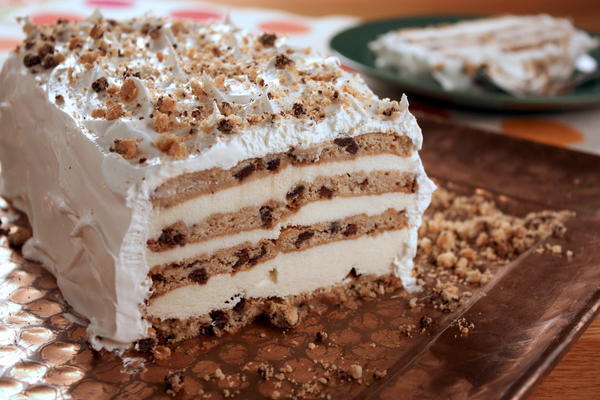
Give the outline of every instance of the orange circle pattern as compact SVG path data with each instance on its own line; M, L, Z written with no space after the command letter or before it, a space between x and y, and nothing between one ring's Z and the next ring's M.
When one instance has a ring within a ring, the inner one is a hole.
M266 21L259 24L259 29L264 32L273 32L283 34L304 34L310 32L311 28L306 24L292 21L275 20L271 21Z
M509 135L542 143L562 147L582 142L584 138L583 134L577 130L563 123L555 121L538 118L516 118L506 120L501 123L501 130L505 133Z

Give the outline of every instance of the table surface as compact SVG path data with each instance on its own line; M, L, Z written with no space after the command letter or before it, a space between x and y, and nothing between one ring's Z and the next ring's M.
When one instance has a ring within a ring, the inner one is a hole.
M251 6L281 9L296 13L314 16L332 14L354 15L366 19L372 19L415 14L437 14L454 13L458 14L533 13L545 12L557 16L570 16L579 27L600 32L600 3L596 0L533 0L525 1L508 0L501 2L482 2L475 0L461 0L450 2L443 0L405 0L401 2L396 0L304 0L300 2L282 2L274 0L225 0L220 3L238 6ZM554 369L534 391L529 399L536 400L559 399L563 400L578 399L597 399L600 393L600 379L597 374L600 369L600 317L593 322Z

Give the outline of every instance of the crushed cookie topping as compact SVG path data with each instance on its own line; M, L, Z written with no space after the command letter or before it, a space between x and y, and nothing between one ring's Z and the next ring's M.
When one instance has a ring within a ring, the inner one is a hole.
M217 126L218 130L224 133L230 133L233 129L233 125L229 119L223 118L225 119L220 120Z
M130 102L134 100L136 98L138 90L134 80L131 78L127 78L124 82L120 90L120 97L123 102Z
M132 159L136 157L138 150L137 141L133 139L115 139L113 145L109 150L112 152L116 152L122 156L126 159Z
M108 87L108 82L106 78L105 77L101 77L96 80L92 83L92 90L97 93L101 92L107 89Z
M268 47L273 47L277 39L276 35L272 33L265 33L260 36L259 36L258 40L263 46Z
M300 117L305 114L304 106L300 103L294 103L293 108L293 112L294 116L299 117Z
M96 40L102 38L104 34L104 28L100 25L97 24L93 26L90 32L90 37Z
M284 54L280 54L275 57L275 67L279 69L282 69L293 63L293 62L294 61Z
M360 79L342 71L335 60L315 56L310 50L291 48L274 33L253 34L224 23L202 24L186 21L172 21L151 17L135 18L119 22L95 14L86 20L77 22L61 21L53 25L38 26L26 20L23 27L27 37L17 52L26 68L41 82L45 79L58 81L53 97L60 93L62 105L78 107L75 111L83 119L121 120L136 124L129 139L136 138L136 153L122 151L124 144L110 144L113 151L132 161L169 157L180 159L200 153L203 147L220 137L233 137L253 129L263 129L268 133L281 124L307 121L306 128L341 113L363 114L383 121L403 110L397 103L378 100ZM148 136L136 135L136 131L150 132Z

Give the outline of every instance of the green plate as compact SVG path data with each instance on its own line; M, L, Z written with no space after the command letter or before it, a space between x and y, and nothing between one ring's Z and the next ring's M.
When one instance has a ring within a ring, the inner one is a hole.
M382 84L388 87L392 84L396 88L408 93L460 106L508 111L555 111L588 108L600 105L600 79L596 79L577 87L575 91L566 95L544 96L530 96L518 97L499 92L446 91L434 82L420 81L403 76L394 71L376 67L374 63L374 55L368 48L368 44L379 36L387 32L401 28L423 27L434 24L449 23L470 19L478 18L473 16L421 16L417 17L399 18L366 23L344 30L333 37L330 42L330 47L340 58L343 64L367 76L376 80L375 84ZM600 47L589 53L600 63ZM600 37L600 36L590 32L591 36Z

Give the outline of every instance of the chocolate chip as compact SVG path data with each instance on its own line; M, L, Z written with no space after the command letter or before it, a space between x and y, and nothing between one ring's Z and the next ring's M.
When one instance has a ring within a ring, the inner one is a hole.
M38 55L43 58L44 56L54 54L55 50L54 46L48 43L44 43L38 51Z
M234 311L239 312L243 311L246 305L246 300L245 298L241 298L238 302L233 308Z
M235 255L238 259L232 267L234 270L240 267L245 264L249 261L249 254L248 249L243 249L235 253Z
M357 278L361 275L357 272L356 268L353 267L348 274L349 277L353 278Z
M199 267L201 268L197 268L188 275L188 278L192 281L199 284L205 284L208 280L208 275L206 269L203 267Z
M37 55L28 54L24 56L23 62L26 67L29 68L40 64L42 60L40 59L42 58Z
M155 282L164 282L166 280L162 274L158 274L157 272L157 274L153 274L150 276L152 281Z
M249 265L255 265L258 261L261 258L265 255L267 254L267 250L266 246L262 245L261 248L260 253L249 259L248 262Z
M302 243L308 240L314 236L314 232L312 231L305 231L301 233L300 233L297 238L295 242L295 245L297 248L301 246Z
M258 39L258 40L263 46L268 47L273 47L277 37L275 34L269 33L263 33Z
M108 87L108 82L106 78L102 77L97 79L92 83L92 89L97 93L98 93L107 89Z
M244 179L250 175L256 170L256 166L252 163L250 163L238 171L233 174L234 177L239 180L243 180Z
M272 211L273 211L272 207L268 206L262 206L259 210L259 215L260 213L261 220L263 227L269 228L272 227L273 221Z
M291 191L286 194L286 197L288 200L297 198L299 196L305 191L305 186L303 185L298 185Z
M34 41L26 41L24 45L25 49L28 50L29 50L34 47L35 43Z
M183 246L186 242L186 238L184 234L175 229L171 228L164 228L158 240L158 242L164 245L170 246L170 247L178 245Z
M365 178L359 185L361 190L363 190L363 191L367 189L369 182L368 178Z
M52 55L47 55L42 59L41 66L45 69L51 69L57 66L58 65L58 61L56 57Z
M266 168L269 171L277 171L279 168L281 161L279 158L277 158L267 161Z
M346 228L343 233L344 236L349 236L354 235L357 233L358 229L356 224L348 224L346 227Z
M284 54L280 54L275 57L275 67L278 69L282 69L289 65L293 63L293 60L292 60Z
M305 110L303 105L299 103L294 103L292 109L293 109L293 113L295 117L300 117L305 114Z
M331 199L333 196L333 190L332 190L325 186L321 186L321 187L318 192L320 197L322 198Z
M348 137L346 138L338 138L334 139L334 143L339 146L345 148L346 151L351 154L355 154L358 152L359 148L356 142L353 138Z
M334 234L340 231L340 226L339 222L335 221L334 221L330 223L329 228L329 232L330 232Z
M202 107L198 107L192 111L191 114L192 118L197 119L195 120L201 119L202 115Z
M422 329L426 329L431 326L433 321L432 318L431 318L427 316L422 316L420 319L420 328Z
M222 132L224 133L228 133L232 132L233 128L233 124L227 119L221 119L217 125L217 129Z
M150 353L153 349L156 344L156 343L155 339L151 338L146 338L140 340L136 342L135 348L140 352L145 353Z
M214 310L216 311L211 311L209 315L212 319L212 325L217 328L219 329L223 329L226 325L228 321L228 318L224 311L218 310Z

